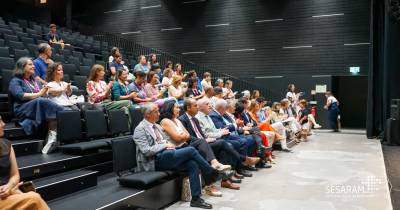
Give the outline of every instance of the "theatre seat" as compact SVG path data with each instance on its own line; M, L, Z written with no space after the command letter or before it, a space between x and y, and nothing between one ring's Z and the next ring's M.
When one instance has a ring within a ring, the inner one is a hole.
M71 154L84 154L98 151L100 149L105 149L110 148L110 140L112 139L98 139L100 140L95 140L86 142L82 142L64 145L62 146L60 146L60 148L64 153Z
M151 186L158 181L169 176L169 173L165 172L155 171L137 172L135 173L133 169L137 166L136 159L136 147L134 142L131 136L127 136L127 137L119 139L113 140L111 142L113 153L113 162L114 170L117 174L119 176L118 180L120 185L133 188L145 189Z
M168 176L168 174L164 172L154 171L149 171L147 172L143 172L135 173L119 177L118 180L120 184L120 185L133 188L139 188L141 189L146 188L152 184Z

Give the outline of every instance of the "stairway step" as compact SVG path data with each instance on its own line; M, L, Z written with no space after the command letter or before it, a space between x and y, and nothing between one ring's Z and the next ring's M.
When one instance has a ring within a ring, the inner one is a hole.
M4 138L11 139L21 139L25 138L26 139L28 137L22 127L19 127L15 126L15 123L6 123L5 129L4 132Z
M71 171L51 176L42 178L34 181L37 191L42 197L45 201L51 200L73 193L77 192L81 190L96 186L97 184L97 177L98 171L80 170L74 170L76 171Z
M17 157L23 156L26 155L30 155L40 153L44 143L44 140L39 140L35 139L37 140L15 140L11 141L14 151Z
M47 176L66 171L85 167L98 164L100 163L107 162L112 160L112 152L105 150L94 154L80 156L76 155L68 155L58 152L45 155L43 154L26 155L26 156L17 157L21 179L26 180L24 181L35 179L42 177Z

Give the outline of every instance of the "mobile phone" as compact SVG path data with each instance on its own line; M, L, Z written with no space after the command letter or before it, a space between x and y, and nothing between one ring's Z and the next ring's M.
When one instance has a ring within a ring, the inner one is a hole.
M26 181L28 182L24 182L20 187L20 190L25 193L29 192L31 191L36 192L36 187L32 181Z

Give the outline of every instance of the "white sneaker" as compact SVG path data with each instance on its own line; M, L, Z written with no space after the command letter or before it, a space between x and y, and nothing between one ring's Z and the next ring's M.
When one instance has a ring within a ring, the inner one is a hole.
M45 146L43 147L42 152L43 154L47 154L51 152L55 149L56 149L57 145L57 133L54 131L49 131L47 138L47 142Z
M319 124L315 124L317 125L314 125L314 129L319 129L323 127Z

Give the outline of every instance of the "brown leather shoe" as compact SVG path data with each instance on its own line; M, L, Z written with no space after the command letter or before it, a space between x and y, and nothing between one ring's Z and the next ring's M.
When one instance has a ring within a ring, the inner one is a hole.
M223 180L225 181L221 181L221 187L226 188L232 189L235 190L240 190L240 186L235 184L234 184L228 180Z
M260 158L258 157L246 157L246 159L243 163L243 165L247 166L251 166L257 164L260 160Z

